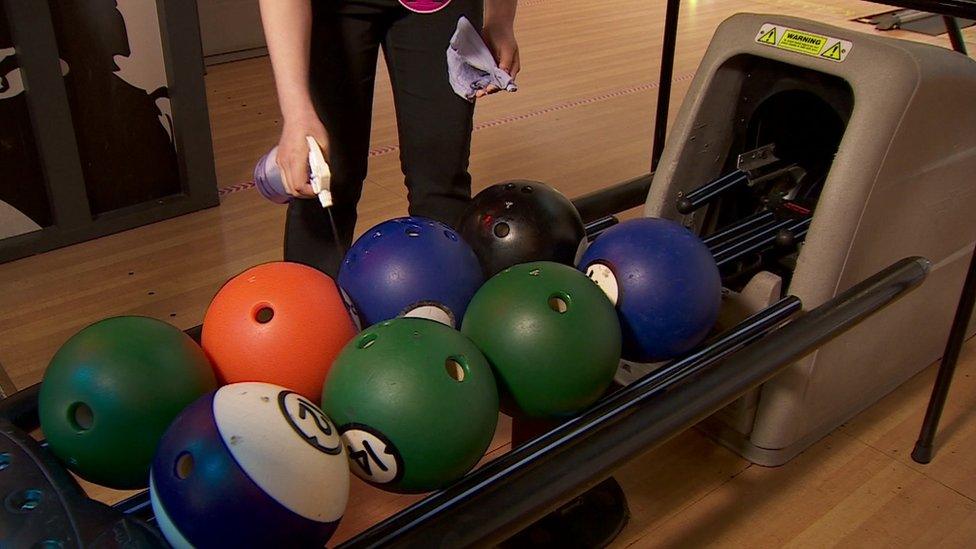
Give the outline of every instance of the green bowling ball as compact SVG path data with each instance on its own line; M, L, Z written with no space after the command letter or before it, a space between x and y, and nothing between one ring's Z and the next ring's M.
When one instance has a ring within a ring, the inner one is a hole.
M169 424L188 404L217 386L210 364L201 348L187 334L164 322L147 317L123 316L105 319L81 330L67 341L56 353L46 371L39 394L39 412L42 430L53 452L81 477L98 484L120 489L148 487L150 465L158 443Z
M322 409L337 425L348 451L352 471L367 482L388 491L414 493L437 489L464 475L481 459L493 436L498 417L498 393L490 367L476 346L454 329L434 321L412 318L400 318L375 325L362 332L345 347L334 363L324 383Z
M576 413L599 399L611 383L621 357L621 331L614 306L599 287L584 274L571 267L551 262L533 262L514 266L489 279L475 295L468 307L461 329L482 351L494 369L499 384L518 408L528 417L556 419Z

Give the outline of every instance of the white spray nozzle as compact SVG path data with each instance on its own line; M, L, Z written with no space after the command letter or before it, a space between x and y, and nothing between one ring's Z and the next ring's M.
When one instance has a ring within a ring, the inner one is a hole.
M329 207L333 205L330 188L331 180L331 171L317 142L312 136L306 136L309 149L309 163L311 175L310 178L312 189L316 193L323 208Z

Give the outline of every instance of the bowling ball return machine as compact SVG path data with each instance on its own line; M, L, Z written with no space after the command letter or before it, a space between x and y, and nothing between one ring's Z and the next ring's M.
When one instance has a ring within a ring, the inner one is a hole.
M725 322L734 321L788 292L801 298L807 307L817 306L895 259L916 254L930 259L934 266L926 283L909 298L806 357L704 424L709 433L754 463L780 465L940 357L950 326L976 238L976 187L971 175L976 169L976 62L944 48L871 36L793 18L740 14L722 23L713 37L667 141L645 204L644 215L676 219L703 236L716 255L728 290Z
M976 112L961 100L976 93L973 62L943 50L871 37L788 17L745 15L732 18L719 28L696 77L647 194L645 177L574 201L594 234L614 221L603 216L632 207L635 188L647 214L676 219L705 237L720 263L728 290L724 316L712 337L689 354L649 371L580 414L345 542L343 546L461 546L499 542L605 479L617 466L704 420L707 431L760 464L781 462L936 358L944 340L973 239L972 192L963 183L976 165ZM79 546L158 547L148 498L144 493L110 508L89 500L39 443L23 437L37 426L35 386L0 402L0 453L9 456L4 468L25 465L42 486L1 478L6 507L0 513L0 532L31 543L51 538L50 524L60 524L59 538ZM778 46L761 42L771 29L794 32L797 50L818 37L841 44L841 60L824 59ZM909 347L897 339L908 332L915 340Z

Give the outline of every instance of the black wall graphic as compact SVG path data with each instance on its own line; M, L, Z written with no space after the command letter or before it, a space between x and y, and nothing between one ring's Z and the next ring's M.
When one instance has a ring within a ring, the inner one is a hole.
M155 99L168 96L167 87L144 91L119 77L115 57L131 55L125 22L114 0L49 0L60 56L67 66L65 83L91 210L97 214L181 192L177 156L169 135L160 121L161 113Z
M45 180L36 146L28 109L21 71L14 48L6 15L0 2L0 200L15 208L41 226L49 226L52 221Z

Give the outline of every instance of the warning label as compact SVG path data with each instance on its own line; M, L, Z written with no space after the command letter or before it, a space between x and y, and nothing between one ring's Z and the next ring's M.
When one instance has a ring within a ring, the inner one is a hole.
M840 39L767 23L762 25L756 36L755 42L762 44L797 53L837 62L843 62L853 47L852 42Z
M840 42L836 42L834 45L828 48L820 54L823 57L834 60L841 61L842 47Z

